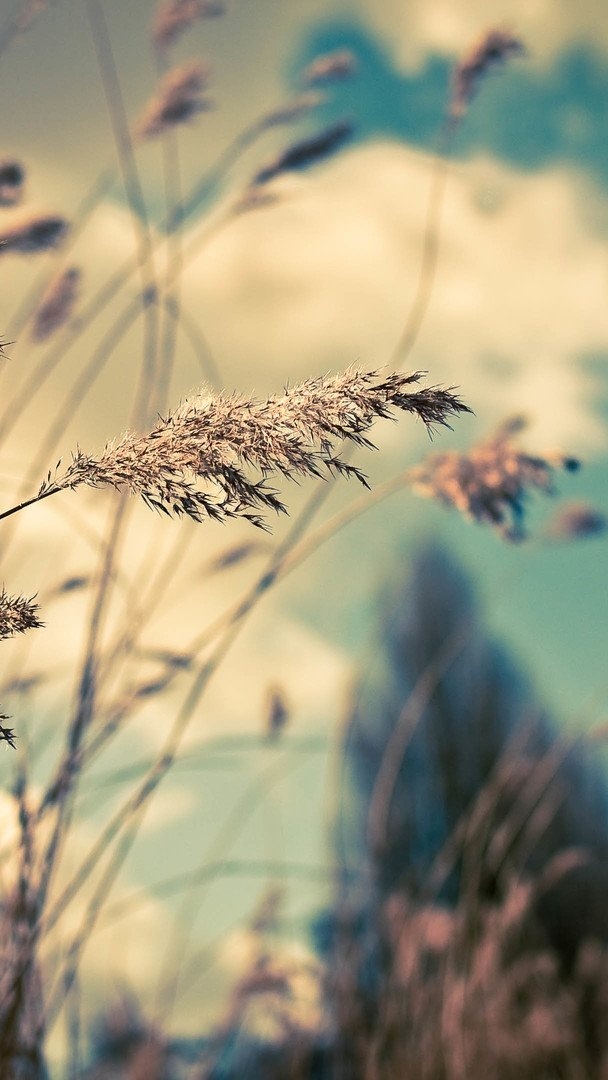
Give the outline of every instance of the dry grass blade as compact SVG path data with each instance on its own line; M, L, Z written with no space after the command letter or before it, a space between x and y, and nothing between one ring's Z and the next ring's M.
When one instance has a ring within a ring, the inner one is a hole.
M525 500L529 491L536 489L552 495L554 473L558 467L574 472L580 465L575 458L552 452L541 457L528 454L515 447L514 438L526 424L519 416L505 423L492 435L467 452L450 451L433 455L411 471L413 489L420 494L437 499L446 505L456 508L472 520L491 525L507 540L518 541L525 537Z
M363 473L336 454L336 444L344 440L372 449L367 433L376 419L394 417L396 410L415 414L431 431L435 424L447 425L452 416L469 410L451 391L433 387L414 390L423 373L393 374L380 381L376 372L348 371L340 375L313 379L262 402L233 395L189 400L144 435L128 433L117 443L106 446L97 458L77 450L66 470L46 477L36 499L83 485L123 488L141 496L150 507L174 516L186 515L197 522L209 517L222 522L238 515L265 529L267 523L256 511L285 510L275 491L266 486L270 475L285 477L347 475L366 483Z

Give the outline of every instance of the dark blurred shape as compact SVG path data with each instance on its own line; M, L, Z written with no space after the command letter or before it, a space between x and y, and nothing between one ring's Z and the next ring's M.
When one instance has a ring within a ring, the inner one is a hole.
M309 166L329 157L343 146L346 141L353 135L354 125L349 121L344 120L334 123L316 135L293 144L284 151L275 159L257 173L252 181L253 185L261 185L288 171L295 171Z
M182 1074L182 1063L178 1066L161 1035L144 1020L133 997L124 997L99 1017L92 1038L92 1065L84 1072L82 1080L168 1080L177 1080Z
M0 255L9 253L32 254L50 250L60 245L64 239L68 229L68 222L60 216L30 211L6 219L0 231Z
M516 542L526 538L525 509L530 493L536 490L550 495L554 494L553 480L556 469L561 468L572 473L580 467L579 461L573 457L554 452L532 455L520 449L514 440L526 426L525 418L517 416L510 418L466 452L450 451L435 453L410 471L413 491L456 509L471 520L494 527L504 539Z
M32 338L37 342L43 342L68 321L72 315L80 290L81 271L76 267L68 267L53 278L43 295L34 316L32 328Z
M277 684L268 688L266 697L264 731L268 742L275 742L280 738L289 720L289 706L283 688Z
M25 170L19 161L12 159L5 159L0 161L0 206L11 206L19 202L22 196L25 178Z
M608 805L603 775L575 741L560 738L505 650L486 635L468 578L442 551L428 547L416 557L407 588L393 589L386 603L382 643L374 663L360 680L345 737L344 790L337 835L342 875L335 911L324 929L329 958L330 994L338 1028L334 1057L338 1076L457 1080L605 1076L608 1065Z
M521 40L508 31L501 29L492 29L486 32L457 66L454 72L452 94L449 109L449 115L457 120L464 115L481 82L490 71L503 64L511 57L525 54L525 48Z
M588 504L581 502L572 502L564 505L557 510L545 527L544 537L552 542L564 542L595 537L604 534L608 527L608 519L605 514Z
M164 1045L163 1071L145 1075L173 1080L172 1070L193 1061L189 1080L602 1080L608 1073L608 801L602 775L576 742L560 737L506 650L487 635L470 580L445 552L429 544L413 560L407 584L394 579L385 589L382 638L359 682L346 727L336 842L339 863L334 906L317 928L324 966L299 946L285 949L276 939L280 889L270 888L250 921L245 970L232 989L219 1024L202 1039ZM88 1080L140 1073L87 1072ZM122 1049L124 1063L134 1061L132 1042Z

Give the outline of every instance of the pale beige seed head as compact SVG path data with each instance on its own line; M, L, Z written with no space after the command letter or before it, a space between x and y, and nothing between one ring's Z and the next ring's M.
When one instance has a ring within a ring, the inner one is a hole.
M171 128L187 122L201 112L211 108L211 102L202 96L209 83L209 69L198 61L192 61L169 71L161 80L154 96L147 105L142 115L135 125L135 136L141 139L156 137Z

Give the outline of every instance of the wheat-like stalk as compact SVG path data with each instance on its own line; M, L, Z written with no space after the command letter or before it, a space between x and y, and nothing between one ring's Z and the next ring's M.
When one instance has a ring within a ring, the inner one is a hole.
M76 267L68 267L53 278L43 294L39 305L34 316L31 334L33 339L38 342L46 341L58 329L67 323L71 316L78 297L81 277L81 271Z
M342 147L347 140L351 138L355 127L349 120L343 120L330 125L320 132L311 137L300 140L290 146L257 172L253 180L253 184L258 185L264 184L286 172L296 170L325 159Z
M135 134L142 139L151 138L162 134L174 126L185 123L201 112L211 108L211 102L202 96L208 85L210 74L208 67L198 61L192 61L172 69L161 79L155 94L146 107L135 127Z
M494 68L503 63L511 57L525 54L525 48L521 40L505 29L491 29L477 42L456 67L454 72L449 114L456 121L465 114L472 99L476 93L483 78Z
M292 478L303 476L351 475L366 484L362 471L339 456L335 445L343 440L371 448L367 433L375 420L402 411L414 414L431 430L435 425L448 425L449 417L469 410L452 391L434 387L414 389L423 373L393 374L381 380L377 373L350 370L340 375L311 379L263 402L235 395L187 400L146 434L128 433L118 442L107 445L97 458L78 449L67 469L48 475L34 501L79 485L120 487L140 496L151 507L176 516L185 515L197 521L207 518L223 521L240 515L263 529L268 526L259 512L285 510L276 492L267 486L269 476Z
M153 21L152 32L153 41L157 48L164 50L193 25L196 20L201 19L222 16L225 12L225 5L224 0L165 0L158 8Z
M38 606L33 600L20 596L10 596L3 588L0 592L0 639L5 639L33 628L38 628L43 625L38 617Z
M59 245L65 237L69 223L59 215L38 211L28 210L18 212L6 218L0 228L0 255L9 253L32 254L52 249Z
M536 489L552 495L554 474L559 467L574 472L580 465L577 459L557 452L548 453L543 456L530 455L515 446L514 438L526 424L522 417L515 417L501 425L497 431L467 452L450 451L431 455L425 462L411 470L410 475L413 489L419 494L437 499L446 505L456 508L472 520L494 526L504 538L515 542L525 537L525 505L527 494Z

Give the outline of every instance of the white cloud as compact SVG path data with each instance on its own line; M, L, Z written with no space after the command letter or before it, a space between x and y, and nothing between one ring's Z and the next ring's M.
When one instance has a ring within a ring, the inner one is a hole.
M409 68L419 65L429 51L457 55L469 48L474 41L490 27L505 26L521 36L534 59L547 62L563 47L582 42L596 49L608 50L608 27L603 0L586 0L582 3L572 3L567 0L486 0L413 0L406 4L399 0L383 0L382 4L370 0L355 0L356 10L386 38L398 62Z
M353 151L320 172L288 181L282 203L236 220L216 236L187 275L186 302L198 315L230 384L258 387L349 364L376 365L386 362L399 337L404 318L413 301L420 265L423 226L432 169L429 159L393 144L380 144ZM603 299L608 283L603 244L587 207L603 198L583 185L577 174L555 169L526 176L483 159L452 169L442 219L439 267L422 331L409 364L430 369L432 379L458 383L466 399L484 416L515 409L533 414L540 439L570 439L580 446L600 439L600 427L592 418L595 387L578 362L582 356L608 348Z

